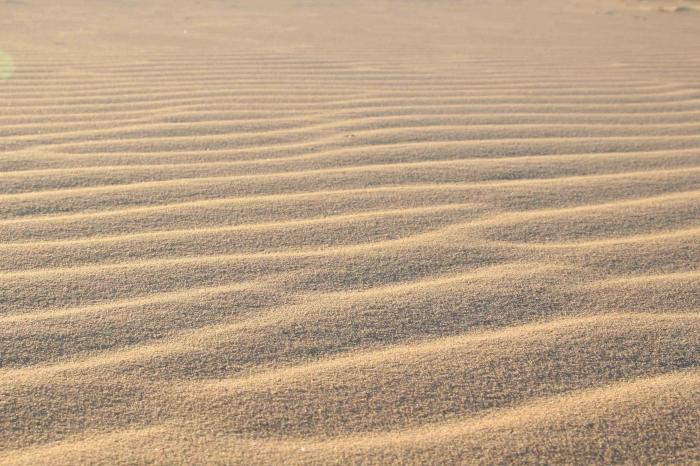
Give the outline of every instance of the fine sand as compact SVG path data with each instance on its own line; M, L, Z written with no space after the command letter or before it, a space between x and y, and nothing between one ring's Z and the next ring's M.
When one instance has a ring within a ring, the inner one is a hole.
M321 464L700 463L700 2L589 0L0 0L0 464Z

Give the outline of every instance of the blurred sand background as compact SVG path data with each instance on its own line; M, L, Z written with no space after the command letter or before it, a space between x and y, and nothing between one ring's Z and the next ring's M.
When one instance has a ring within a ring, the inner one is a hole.
M698 1L530 0L241 0L1 0L0 5L0 464L289 464L698 463L700 459L700 5Z

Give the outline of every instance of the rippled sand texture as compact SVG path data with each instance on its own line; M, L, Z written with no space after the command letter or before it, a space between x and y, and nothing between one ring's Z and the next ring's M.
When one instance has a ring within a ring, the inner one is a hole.
M691 463L700 462L700 15L698 2L585 0L223 1L11 0L0 5L0 464L192 463L295 464Z

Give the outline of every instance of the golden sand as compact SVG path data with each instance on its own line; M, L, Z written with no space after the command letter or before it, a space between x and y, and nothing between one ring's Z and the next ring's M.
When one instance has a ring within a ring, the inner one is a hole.
M537 0L242 0L61 0L8 0L0 3L0 464L515 464L700 463L700 5L697 1Z

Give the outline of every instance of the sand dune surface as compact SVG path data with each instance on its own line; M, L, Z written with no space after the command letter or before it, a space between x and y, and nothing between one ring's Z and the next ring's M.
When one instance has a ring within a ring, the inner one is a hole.
M700 464L700 5L697 1L629 0L404 0L81 1L6 0L0 4L0 464Z

